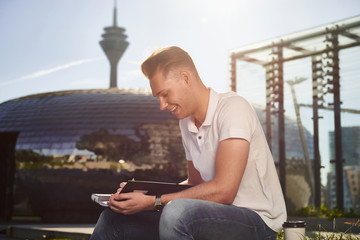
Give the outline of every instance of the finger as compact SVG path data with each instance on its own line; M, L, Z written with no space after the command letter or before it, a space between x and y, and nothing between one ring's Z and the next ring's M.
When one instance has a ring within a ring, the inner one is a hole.
M114 193L110 195L109 201L110 201L115 198L118 194L116 193Z
M122 210L118 207L113 205L109 205L109 208L113 211L118 213L122 213Z
M121 182L120 184L120 188L124 188L124 186L128 183L126 182Z
M129 198L128 194L124 193L120 193L114 196L114 200L119 201L128 200Z
M114 205L115 203L115 202L119 201L115 198L120 194L116 193L115 194L111 194L110 199L109 197L109 201L110 205Z
M109 208L113 211L119 213L124 214L126 215L130 213L129 208L128 210L127 204L123 204L126 203L122 201L118 201L114 199L112 199L109 204Z
M109 199L109 207L113 210L117 210L117 212L120 210L122 210L122 203L115 199L115 197L113 197Z

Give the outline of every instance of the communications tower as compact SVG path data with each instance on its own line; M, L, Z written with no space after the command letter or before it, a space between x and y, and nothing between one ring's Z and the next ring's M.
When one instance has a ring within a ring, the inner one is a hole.
M117 24L117 13L116 0L114 2L114 7L113 26L104 28L105 32L106 33L102 34L103 39L99 42L107 57L110 63L111 72L110 73L110 88L117 88L117 65L119 60L125 51L129 44L130 43L126 41L127 35L124 34L126 28L118 27Z

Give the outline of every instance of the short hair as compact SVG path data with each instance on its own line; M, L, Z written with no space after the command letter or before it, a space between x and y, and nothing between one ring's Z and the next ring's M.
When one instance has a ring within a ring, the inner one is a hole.
M177 67L186 67L198 76L198 74L194 63L192 59L188 53L179 47L175 46L172 46L160 49L152 53L151 56L146 59L141 65L141 69L144 75L150 80L158 71L162 71L162 74L166 75L173 69Z

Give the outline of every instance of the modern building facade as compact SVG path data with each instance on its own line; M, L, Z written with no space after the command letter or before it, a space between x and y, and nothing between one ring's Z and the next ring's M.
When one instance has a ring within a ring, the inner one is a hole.
M353 209L359 212L360 208L360 126L355 126L353 127L343 127L342 130L343 135L342 136L343 153L342 154L344 162L343 174L344 202L344 208L347 210ZM327 205L331 208L336 207L336 173L335 168L333 163L328 174L328 190ZM333 159L335 154L333 146L334 142L334 131L329 132L330 158Z

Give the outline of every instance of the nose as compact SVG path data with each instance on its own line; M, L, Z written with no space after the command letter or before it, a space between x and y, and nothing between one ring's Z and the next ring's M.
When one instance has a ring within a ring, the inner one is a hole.
M160 97L159 99L160 103L160 110L165 110L167 108L168 104L164 99L165 98Z

